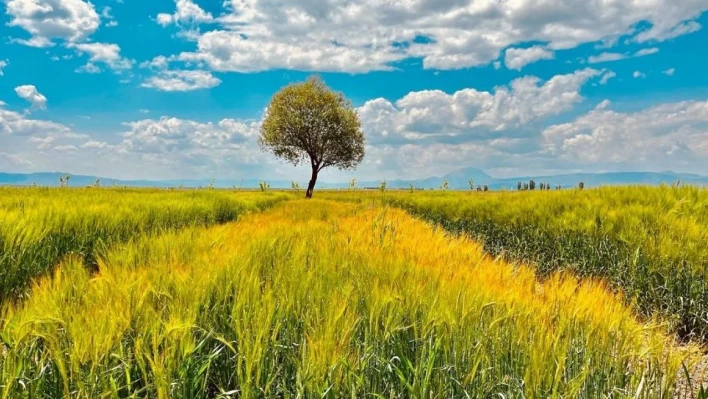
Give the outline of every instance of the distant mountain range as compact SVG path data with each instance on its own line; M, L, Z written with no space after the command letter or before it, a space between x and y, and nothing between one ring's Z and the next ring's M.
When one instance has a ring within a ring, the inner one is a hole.
M670 172L622 172L600 173L581 173L545 176L528 176L509 178L494 178L478 168L464 168L439 177L411 180L387 180L387 188L409 188L411 183L417 188L422 189L439 188L446 179L451 189L469 189L469 180L473 178L475 186L488 185L490 189L515 189L518 182L527 182L532 179L537 183L549 183L553 186L573 187L582 181L588 188L604 185L628 185L637 184L648 185L669 184L679 181L685 184L704 186L708 186L708 176ZM205 187L211 184L211 179L195 180L163 180L159 181L143 180L124 180L82 175L71 175L69 186L86 186L94 184L98 179L103 186L114 185L136 187ZM26 174L18 173L0 173L0 185L25 186L35 185L44 186L59 186L59 177L63 177L67 173L47 172ZM247 188L257 188L260 181L267 181L272 188L290 188L292 182L283 180L253 179L226 179L214 181L214 186L220 188L242 187ZM318 187L331 188L347 188L349 183L338 183L318 182ZM378 187L381 181L359 181L357 187Z

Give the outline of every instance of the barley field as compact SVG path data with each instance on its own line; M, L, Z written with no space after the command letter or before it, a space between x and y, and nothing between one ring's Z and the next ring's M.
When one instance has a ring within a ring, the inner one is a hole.
M0 398L343 398L601 398L697 398L703 381L690 373L705 357L700 335L683 335L673 309L655 308L639 303L645 299L596 267L615 268L593 240L570 246L582 234L619 239L652 262L640 266L661 268L665 281L681 275L666 272L680 259L683 269L699 271L705 261L706 193L692 188L621 188L558 193L318 192L315 200L302 200L293 193L219 191L0 189L0 224L2 240L3 296L0 311ZM552 244L539 240L533 232L513 233L511 226L578 235ZM497 242L471 228L476 223L490 227L494 223L513 236ZM519 239L533 239L524 248L542 247L526 254L517 247ZM558 251L553 263L540 262L551 247ZM585 264L576 262L582 255L592 259ZM639 271L624 278L641 278Z
M386 204L400 208L456 234L463 234L482 244L486 253L513 262L532 264L541 278L558 271L567 271L579 277L601 278L617 291L624 292L627 302L647 317L660 313L682 338L708 341L708 190L691 187L664 187L613 187L588 190L490 192L486 193L441 191L329 193L330 198L348 201Z
M0 188L0 300L22 297L31 278L42 274L49 270L68 254L80 256L86 264L94 264L97 250L116 242L121 242L148 233L166 231L192 226L217 224L235 220L244 213L262 210L286 198L283 194L271 194L267 195L244 193L238 196L229 193L212 190L168 192L164 190L136 189L106 189Z

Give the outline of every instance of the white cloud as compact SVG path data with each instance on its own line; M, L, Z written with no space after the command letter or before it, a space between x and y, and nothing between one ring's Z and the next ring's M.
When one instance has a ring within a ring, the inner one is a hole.
M404 54L402 50L381 46L356 49L338 44L331 40L317 45L307 45L293 41L285 43L273 41L258 41L245 38L241 33L228 31L212 31L201 35L198 40L199 52L183 53L172 59L188 62L202 63L217 71L240 72L254 72L276 68L303 70L362 72L374 70L392 70L388 63L402 59Z
M257 137L259 126L258 122L245 123L241 121L230 119L225 119L215 124L211 123L200 123L195 121L163 117L158 120L148 119L124 124L131 129L122 134L124 140L121 145L127 150L145 153L167 154L191 149L220 150L237 148L248 140Z
M568 75L558 75L545 82L533 76L529 76L517 79L511 82L509 87L497 87L494 93L472 89L465 89L449 95L439 90L412 92L394 103L381 98L369 101L358 109L367 137L374 142L386 142L393 143L419 140L436 136L463 136L468 139L487 138L497 132L523 127L550 116L557 115L568 110L582 99L579 90L590 79L599 75L600 71L587 68Z
M157 76L151 77L141 84L142 87L151 88L163 91L174 92L178 91L181 92L212 88L218 86L221 82L221 80L213 76L210 72L198 70L184 70L176 71L166 70L160 72Z
M632 76L635 78L645 78L646 76L643 72L639 71L635 71Z
M605 62L609 62L621 60L628 58L628 56L620 53L615 53L605 52L595 56L590 56L588 59L588 63L592 64Z
M659 52L659 49L655 47L651 48L647 48L638 50L633 56L636 57L641 57L655 54Z
M600 85L604 85L608 83L612 78L616 77L616 73L613 71L606 71L602 76L599 82Z
M48 47L53 45L52 39L59 39L71 42L80 42L86 39L98 29L100 20L94 6L89 2L78 0L6 0L7 13L11 19L8 25L22 28L30 34L31 38L27 40L20 39L15 41L26 45L38 47Z
M281 68L303 70L362 72L391 69L394 62L413 57L422 58L424 67L435 69L455 69L488 64L499 58L501 50L525 42L541 42L547 52L573 48L581 44L602 41L615 44L620 36L628 36L635 42L659 41L694 31L700 26L694 21L707 6L704 0L656 0L650 3L637 1L607 0L600 3L577 0L558 2L539 1L437 0L406 1L354 0L325 1L293 0L285 3L275 0L225 0L226 13L214 18L189 1L177 0L175 13L161 14L156 18L161 25L186 22L189 36L197 41L197 50L176 55L171 59L207 65L214 70L248 72ZM201 34L193 28L201 22L220 24L218 28ZM637 23L647 21L650 28L637 32ZM508 60L516 66L514 54L513 50ZM536 48L537 56L549 57Z
M102 71L99 67L94 64L90 62L86 64L79 67L75 69L75 72L80 73L97 74L102 72Z
M61 145L53 147L53 150L59 152L73 152L77 150L77 147L74 145L69 145Z
M112 9L110 6L105 6L102 11L101 16L103 19L107 21L105 25L107 27L114 27L118 25L117 21L114 18L111 13Z
M102 142L93 140L89 140L81 145L80 148L87 149L105 149L112 148L112 146L105 142Z
M34 136L42 134L55 137L67 135L71 134L71 130L65 126L54 122L30 119L27 118L27 115L4 109L4 103L0 102L0 135L15 136ZM6 149L13 148L12 146L7 146Z
M159 70L166 69L169 65L169 61L166 57L162 56L156 56L153 60L140 63L140 68L144 68L155 69Z
M88 53L90 58L88 63L79 70L90 73L96 73L101 71L96 65L98 63L104 64L114 71L119 72L124 70L131 69L135 62L127 58L121 57L120 53L121 49L117 44L109 43L83 43L79 44L72 44L68 46L82 53Z
M16 94L21 98L31 103L31 109L46 109L47 98L38 91L35 86L31 85L23 85L15 88Z
M669 76L673 76L675 73L675 68L671 68L664 71L662 72L666 75Z
M177 24L191 24L208 23L214 20L213 16L209 13L205 11L191 0L176 0L176 10L174 14L159 13L156 20L159 25L166 26L174 23Z
M678 167L689 167L694 170L708 170L708 101L687 101L659 105L636 112L623 113L610 110L607 102L603 102L601 106L569 123L551 126L543 130L544 148L551 154L586 165L593 164L628 164L640 168L665 168L674 170Z
M684 21L678 24L671 26L673 24L664 22L656 25L651 29L641 32L633 39L638 42L644 42L652 40L667 40L695 32L701 29L702 27L698 22L690 20L692 21ZM694 0L693 3L700 5L700 1Z
M637 51L633 54L613 53L606 52L600 54L596 56L590 56L587 61L591 64L616 61L622 60L630 58L637 58L655 54L659 52L658 48L652 47L654 48L647 48L641 49Z
M8 62L4 60L0 60L0 76L3 76L4 72L3 71L6 66L7 68Z
M509 69L516 70L520 70L525 66L540 60L548 60L554 58L554 53L540 46L535 46L528 48L510 48L505 51L505 64Z

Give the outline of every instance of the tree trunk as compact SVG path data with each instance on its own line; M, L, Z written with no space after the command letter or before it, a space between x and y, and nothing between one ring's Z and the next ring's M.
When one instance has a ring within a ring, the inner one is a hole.
M308 187L306 194L306 198L312 198L313 192L316 184L318 173L318 172L317 168L313 166L311 179L310 179Z

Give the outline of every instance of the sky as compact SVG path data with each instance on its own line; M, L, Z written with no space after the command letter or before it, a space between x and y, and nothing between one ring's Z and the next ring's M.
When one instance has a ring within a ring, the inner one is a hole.
M271 96L282 87L317 73L332 89L343 92L357 108L366 138L366 156L356 171L326 170L322 179L332 181L435 177L465 167L479 167L495 177L605 171L669 171L708 174L708 0L232 0L0 0L0 172L61 172L125 179L230 179L251 178L308 180L308 168L289 165L260 150L257 141L261 119Z

